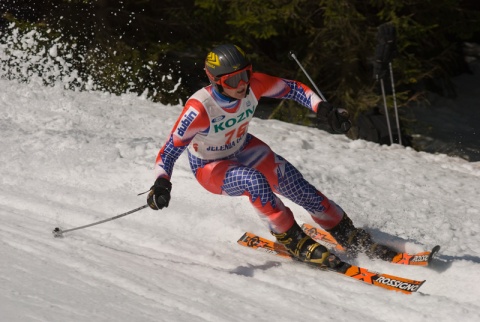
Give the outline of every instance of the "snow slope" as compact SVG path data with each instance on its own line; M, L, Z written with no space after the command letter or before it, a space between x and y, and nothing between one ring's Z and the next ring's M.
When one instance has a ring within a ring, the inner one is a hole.
M360 256L355 263L383 272L427 281L417 293L410 296L387 291L238 246L235 241L247 230L267 236L268 231L244 197L233 198L208 194L195 180L189 169L186 154L181 156L174 171L171 207L158 212L146 209L111 222L65 234L63 239L52 238L53 227L72 228L108 218L145 204L145 196L136 196L152 185L154 158L182 107L163 106L133 95L113 96L108 94L66 91L60 87L44 87L32 81L29 85L0 79L0 321L329 321L480 321L480 163L469 163L461 159L423 153L399 146L381 146L365 141L354 141L318 130L275 121L254 119L250 130L300 169L307 179L344 208L357 225L368 228L376 238L403 250L415 251L442 244L440 256L431 268L397 266ZM294 212L299 222L312 222L305 210L284 199Z

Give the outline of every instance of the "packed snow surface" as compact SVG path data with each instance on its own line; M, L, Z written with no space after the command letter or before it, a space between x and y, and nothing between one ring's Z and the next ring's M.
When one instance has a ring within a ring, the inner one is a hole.
M254 119L249 130L297 167L311 183L343 207L356 224L369 230L376 239L410 252L428 249L438 244L443 246L437 259L430 268L395 265L359 256L355 264L386 273L426 281L417 293L410 295L385 290L239 246L236 241L246 231L272 237L245 197L229 197L210 194L197 183L189 168L186 153L178 160L172 178L173 187L171 205L160 212L147 208L116 220L65 234L65 238L54 238L51 231L56 227L69 229L109 218L144 205L146 197L136 195L149 189L153 182L154 159L181 110L182 106L166 106L132 95L115 96L98 92L76 92L57 87L45 87L32 80L28 85L0 79L0 321L25 321L383 321L480 321L480 163L470 163L462 159L419 152L398 145L384 146L278 121ZM313 222L305 210L283 198L300 222Z

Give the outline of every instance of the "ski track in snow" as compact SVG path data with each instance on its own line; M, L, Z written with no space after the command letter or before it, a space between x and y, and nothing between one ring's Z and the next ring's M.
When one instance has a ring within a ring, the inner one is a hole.
M390 147L328 134L322 131L272 120L252 120L250 131L295 165L311 183L342 206L356 224L370 230L375 238L406 251L419 251L440 244L443 248L431 268L397 266L359 256L356 264L387 273L427 281L416 294L410 296L387 291L238 246L235 241L247 230L268 237L268 231L244 197L233 198L209 194L193 179L185 153L180 157L174 169L172 199L169 208L156 212L146 209L117 220L65 234L63 239L53 238L51 232L55 226L68 229L108 218L143 205L146 195L136 196L152 185L154 158L182 107L156 104L133 95L114 96L109 94L66 91L60 87L47 88L35 83L25 84L0 80L0 160L1 164L0 209L0 321L309 321L480 321L480 238L480 163L469 163L461 159L419 152L396 145ZM283 198L300 222L312 222L305 210Z

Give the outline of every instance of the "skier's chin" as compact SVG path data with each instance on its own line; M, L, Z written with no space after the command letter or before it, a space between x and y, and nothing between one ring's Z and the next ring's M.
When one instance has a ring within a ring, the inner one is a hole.
M243 85L236 89L225 89L224 92L226 95L232 98L237 99L241 99L245 98L247 91L248 87L247 85Z

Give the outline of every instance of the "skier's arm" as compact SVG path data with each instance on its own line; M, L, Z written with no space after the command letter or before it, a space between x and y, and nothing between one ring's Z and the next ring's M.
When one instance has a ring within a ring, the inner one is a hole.
M200 132L207 131L210 124L209 119L202 104L193 98L187 101L183 110L172 129L166 142L157 154L155 165L155 174L157 178L161 177L170 180L175 162L187 147L196 134Z
M251 87L257 98L264 97L284 99L291 99L306 107L317 114L318 119L323 122L327 122L334 131L338 133L346 133L351 127L348 111L344 109L334 107L327 102L322 100L318 95L307 86L301 82L272 76L261 73L254 73L251 80Z
M168 207L171 196L170 194L172 187L170 180L175 162L184 150L185 150L196 134L203 131L207 131L210 123L208 117L202 104L198 101L190 98L187 102L183 110L170 133L168 140L162 147L157 155L155 166L156 180L147 197L147 203L152 209L157 210Z
M324 101L306 85L298 81L276 77L257 72L253 74L251 81L251 87L257 98L264 97L283 99L291 99L306 107L316 113L318 104Z

